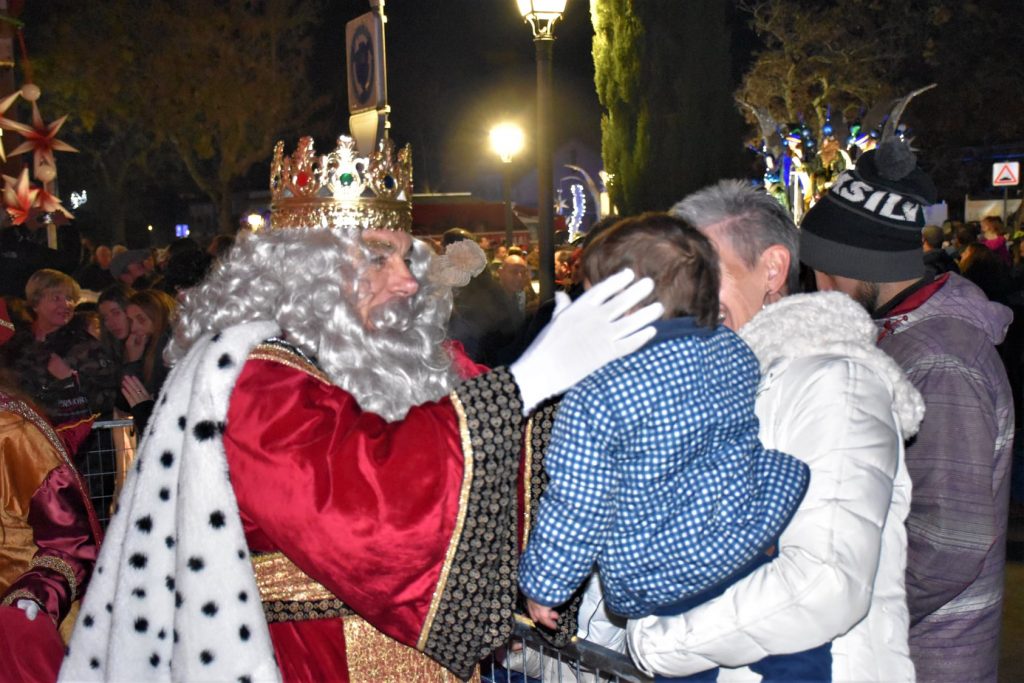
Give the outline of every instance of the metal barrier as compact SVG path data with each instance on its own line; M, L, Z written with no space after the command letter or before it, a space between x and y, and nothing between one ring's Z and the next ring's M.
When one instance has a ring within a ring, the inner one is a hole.
M650 683L654 680L635 667L627 655L615 651L587 641L574 638L570 644L562 648L555 648L536 632L529 619L517 614L512 638L506 651L484 661L480 666L481 680L485 683L571 683L611 682Z
M136 444L135 426L131 419L109 420L95 422L90 435L80 448L76 458L76 464L85 481L92 502L101 525L105 529L113 512L113 508L124 481L125 474L134 456Z

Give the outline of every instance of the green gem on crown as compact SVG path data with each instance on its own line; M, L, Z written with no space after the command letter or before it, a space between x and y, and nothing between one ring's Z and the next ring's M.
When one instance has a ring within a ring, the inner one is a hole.
M355 179L353 173L341 173L339 180L343 186L349 186L353 183Z

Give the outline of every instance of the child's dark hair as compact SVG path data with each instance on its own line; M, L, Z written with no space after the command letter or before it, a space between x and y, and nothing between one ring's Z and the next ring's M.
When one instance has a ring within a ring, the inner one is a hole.
M695 228L683 219L665 213L649 212L638 216L622 219L595 237L583 251L583 271L586 279L593 285L625 268L631 268L638 277L650 277L656 284L648 303L658 300L664 305L666 319L688 315L694 317L699 325L713 329L719 321L719 288L720 282L718 256L711 242Z

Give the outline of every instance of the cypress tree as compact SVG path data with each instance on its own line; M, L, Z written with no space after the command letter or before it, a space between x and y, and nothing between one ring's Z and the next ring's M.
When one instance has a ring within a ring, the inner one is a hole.
M736 176L742 169L743 125L732 98L733 83L730 54L732 9L720 0L593 0L595 83L602 113L602 151L606 171L614 176L609 189L613 202L624 216L647 210L664 210L688 193L723 177Z

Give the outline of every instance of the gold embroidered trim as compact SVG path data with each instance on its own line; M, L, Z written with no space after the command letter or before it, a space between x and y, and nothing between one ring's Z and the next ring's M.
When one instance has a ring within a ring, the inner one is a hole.
M42 607L38 598L31 592L25 589L18 589L11 592L5 597L0 605L5 606L10 606L15 604L18 599L29 599L37 603Z
M525 552L531 528L531 505L532 481L533 447L532 443L533 417L527 420L525 432L525 444L524 448L525 458L521 476L523 480L523 529L521 547L521 551Z
M270 623L342 618L354 615L354 611L337 598L316 601L275 601L262 603L265 618Z
M252 554L251 559L261 601L265 603L276 601L291 602L331 600L336 598L328 589L308 576L281 552L262 554Z
M0 326L8 329L12 331L16 331L15 326L10 322L6 320L0 319ZM2 62L0 62L0 66L3 66L5 64Z
M56 627L58 625L55 616L47 614L45 607L36 595L25 589L17 589L6 596L0 605L5 606L14 606L17 601L23 599L28 599L36 603L39 607L39 612L47 615Z
M262 360L278 363L307 374L326 384L332 384L326 374L309 362L292 352L273 344L258 344L249 355L249 359Z
M37 413L22 401L11 398L0 394L0 411L10 412L19 416L28 421L41 431L58 453L63 463L74 468L63 443L52 426Z
M464 465L462 486L460 492L457 518L443 566L431 600L431 604L417 643L417 648L420 652L424 650L443 594L451 567L462 533L473 476L474 458L471 438L464 406L456 393L452 391L450 398L458 418Z
M73 602L77 598L78 592L77 590L78 586L75 574L73 568L65 561L58 557L47 555L35 555L30 563L30 567L42 567L62 575L70 587L71 595L69 602Z
M426 655L381 633L362 618L352 617L343 620L346 662L349 679L353 683L404 683L408 681L425 682L455 682L461 680ZM478 667L469 681L480 681Z

